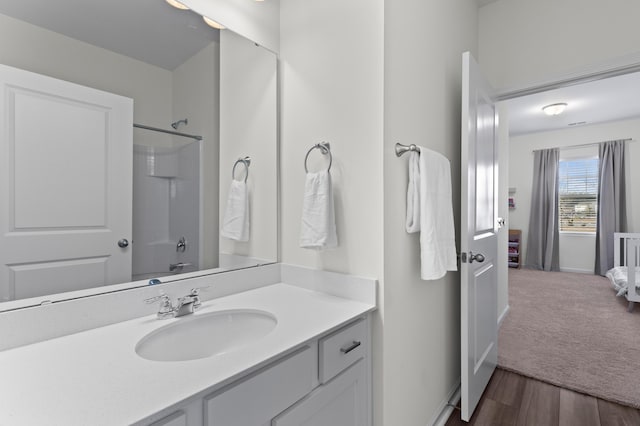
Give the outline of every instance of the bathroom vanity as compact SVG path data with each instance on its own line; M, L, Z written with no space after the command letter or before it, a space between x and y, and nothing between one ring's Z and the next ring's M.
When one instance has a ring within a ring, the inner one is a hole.
M371 425L371 399L370 312L375 309L375 281L278 264L279 277L260 283L252 289L219 297L215 294L216 282L223 274L179 282L180 291L190 284L204 288L202 307L192 314L163 320L152 314L7 350L0 352L0 424L15 425L55 424L66 425L211 425L222 426ZM191 349L216 341L203 354ZM159 339L161 344L151 347L147 342ZM244 271L234 271L239 277Z

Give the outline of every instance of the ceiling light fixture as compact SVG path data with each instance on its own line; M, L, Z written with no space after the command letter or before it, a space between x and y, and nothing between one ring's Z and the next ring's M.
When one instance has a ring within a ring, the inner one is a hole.
M202 17L206 24L216 29L223 30L225 29L225 27L217 22L205 16Z
M167 3L174 7L178 9L185 10L189 10L189 7L177 0L165 0Z
M548 105L547 105L542 108L543 112L549 116L553 116L561 114L565 110L568 105L567 103L556 103Z

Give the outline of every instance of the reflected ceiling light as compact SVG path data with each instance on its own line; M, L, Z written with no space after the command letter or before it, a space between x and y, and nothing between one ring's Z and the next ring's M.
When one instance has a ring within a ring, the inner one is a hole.
M216 29L222 30L226 28L225 27L217 22L205 16L203 16L203 18L205 22L208 25Z
M177 0L165 0L167 3L176 8L183 10L189 10L189 7Z
M556 103L548 105L547 105L542 108L543 112L549 116L553 116L561 114L566 108L568 104L566 103Z

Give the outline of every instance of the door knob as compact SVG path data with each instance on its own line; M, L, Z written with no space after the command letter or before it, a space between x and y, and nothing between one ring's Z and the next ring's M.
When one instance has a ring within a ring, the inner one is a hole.
M484 262L485 258L481 253L474 254L471 252L469 252L469 263L474 263L472 262L476 261L480 263Z
M129 243L127 239L123 238L124 239L120 239L117 244L120 248L124 248L128 247Z

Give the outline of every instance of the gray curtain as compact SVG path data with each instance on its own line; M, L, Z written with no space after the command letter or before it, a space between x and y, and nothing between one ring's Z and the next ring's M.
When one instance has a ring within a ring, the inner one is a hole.
M558 207L558 183L559 149L553 149L534 151L534 163L532 193L526 259L525 265L530 268L548 271L559 271L559 230Z
M595 274L603 275L614 266L614 232L625 232L627 228L626 207L625 173L624 160L626 143L623 139L615 141L601 143L599 147L599 181L597 218Z

